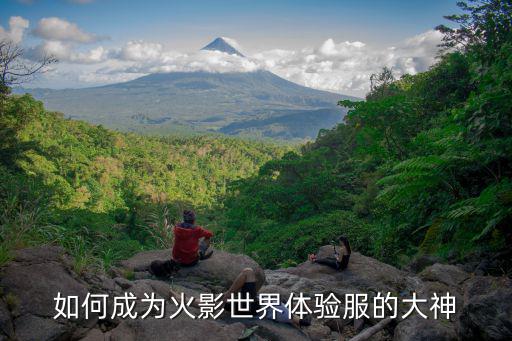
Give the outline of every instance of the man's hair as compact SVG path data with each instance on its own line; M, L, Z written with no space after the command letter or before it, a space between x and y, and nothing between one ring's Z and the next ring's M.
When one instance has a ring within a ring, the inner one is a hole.
M194 223L195 221L195 215L194 211L190 210L184 210L183 213L183 219L185 223Z

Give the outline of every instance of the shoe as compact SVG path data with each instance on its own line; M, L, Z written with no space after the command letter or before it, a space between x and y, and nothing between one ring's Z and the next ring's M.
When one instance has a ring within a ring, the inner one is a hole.
M200 260L204 260L210 258L213 254L213 250L210 250L209 252L205 254L203 251L200 251L199 254L199 258Z

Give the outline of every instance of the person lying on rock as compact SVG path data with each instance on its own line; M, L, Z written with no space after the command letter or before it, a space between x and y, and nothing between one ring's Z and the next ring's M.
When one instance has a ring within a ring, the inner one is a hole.
M224 309L228 311L231 311L231 304L226 304L233 293L234 294L241 293L241 297L245 298L247 295L252 300L249 304L249 311L243 311L231 312L240 315L245 315L249 313L257 319L261 314L259 302L259 296L257 291L256 276L254 270L251 268L244 268L235 279L230 287L223 295ZM280 323L289 324L300 329L301 326L307 326L311 325L311 316L307 315L305 318L301 319L297 316L292 314L290 318L289 309L282 303L274 307L277 308L274 317L272 309L266 309L264 318ZM180 299L180 295L171 289L170 290L170 295L178 301ZM190 305L200 308L198 301L195 297ZM183 296L184 300L187 302L187 297Z
M335 245L333 245L334 253L334 257L330 257L322 258L318 259L315 254L310 254L308 257L311 262L326 265L337 270L342 271L346 269L348 265L351 253L350 245L348 239L344 236L339 236L338 239L341 255L337 252Z
M212 231L207 230L202 227L195 224L195 213L191 210L185 210L183 213L183 222L178 224L173 228L174 242L172 252L172 260L182 266L192 266L197 264L199 260L207 259L213 254L213 250L208 251L210 244L210 239L213 235Z

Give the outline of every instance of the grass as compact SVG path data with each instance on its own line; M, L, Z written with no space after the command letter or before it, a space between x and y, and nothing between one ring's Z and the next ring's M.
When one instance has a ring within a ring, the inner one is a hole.
M135 274L133 270L125 269L122 272L123 277L126 279L130 280L134 280L135 278Z
M9 247L3 243L1 244L0 245L0 266L4 265L6 263L12 259L11 251Z
M15 295L11 293L9 293L5 296L5 300L8 310L12 312L16 310L19 306L20 302L19 303L19 298Z

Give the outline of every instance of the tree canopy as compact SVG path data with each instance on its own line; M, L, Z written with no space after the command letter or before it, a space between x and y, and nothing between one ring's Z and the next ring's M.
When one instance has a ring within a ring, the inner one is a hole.
M228 214L227 219L229 242L240 249L252 252L266 265L277 266L303 260L320 245L340 234L349 235L356 249L395 264L405 263L417 253L431 253L456 260L475 252L508 249L511 243L512 185L512 68L511 1L489 0L458 4L465 14L446 17L458 24L458 28L437 27L444 35L444 51L435 65L425 72L396 79L388 68L371 77L371 90L364 102L341 101L340 105L351 108L344 123L331 130L322 130L316 141L304 146L300 153L290 153L263 166L256 176L239 181L227 199Z

